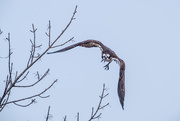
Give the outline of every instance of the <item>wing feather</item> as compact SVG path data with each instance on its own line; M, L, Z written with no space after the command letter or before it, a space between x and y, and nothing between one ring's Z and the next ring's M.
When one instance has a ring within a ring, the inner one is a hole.
M101 48L101 51L103 49L103 45L100 41L94 40L85 40L87 41L80 42L69 46L64 48L57 51L51 52L46 53L49 54L50 54L62 52L69 50L78 46L89 48L93 47L97 47Z
M69 50L76 47L80 45L80 43L76 43L78 44L74 44L64 48L57 51L51 52L46 53L49 54L50 54L62 52Z
M123 110L124 110L124 104L125 90L125 65L124 61L121 60L120 65L119 79L118 86L118 94L121 105Z

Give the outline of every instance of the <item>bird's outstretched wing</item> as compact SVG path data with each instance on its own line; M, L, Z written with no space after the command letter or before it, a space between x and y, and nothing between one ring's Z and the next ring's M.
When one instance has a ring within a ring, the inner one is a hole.
M124 110L124 104L125 90L125 64L123 60L121 59L114 53L114 57L111 59L113 60L118 64L119 64L120 67L119 74L118 89L117 89L120 102L123 110Z
M121 105L123 110L124 110L124 104L125 90L125 64L123 60L121 60L120 63L120 70L119 74L118 89L118 94Z
M99 41L95 40L85 40L87 41L80 42L69 46L64 48L57 51L52 52L48 52L47 54L51 54L55 53L62 52L69 50L78 46L86 47L87 48L94 47L98 47L102 49L103 49L104 45Z

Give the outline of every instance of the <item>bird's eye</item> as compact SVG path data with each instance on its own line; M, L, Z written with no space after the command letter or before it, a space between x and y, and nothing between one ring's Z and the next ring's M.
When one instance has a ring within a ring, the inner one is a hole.
M108 54L105 55L108 57L110 57L110 55Z

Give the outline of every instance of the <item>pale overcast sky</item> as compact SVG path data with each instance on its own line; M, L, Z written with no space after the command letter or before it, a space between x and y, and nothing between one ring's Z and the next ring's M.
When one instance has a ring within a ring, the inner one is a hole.
M124 60L126 64L125 79L126 83L125 106L125 110L122 110L117 93L117 87L119 75L119 66L114 62L111 63L109 72L103 69L105 63L101 63L101 51L97 48L90 48L90 49L79 47L66 52L50 55L46 55L30 69L29 78L22 84L30 84L35 81L34 75L38 71L42 74L50 67L50 74L44 80L34 87L30 89L13 89L11 95L10 100L22 98L27 95L29 96L37 93L44 89L56 79L59 81L50 90L46 92L46 95L52 95L47 99L37 98L36 103L26 108L19 107L13 104L7 105L0 114L0 121L45 121L46 114L49 106L51 106L50 114L52 115L51 121L62 121L64 116L67 115L67 121L75 121L78 111L80 114L80 121L87 121L90 117L92 107L97 107L104 82L110 95L103 100L103 104L110 103L110 105L103 109L100 121L180 121L180 27L180 1L178 0L92 0L75 0L71 1L65 0L0 0L0 29L4 32L0 36L1 45L0 50L0 56L3 57L7 55L8 45L5 39L10 32L11 36L11 44L13 53L12 60L14 63L14 74L17 69L20 73L25 68L29 56L30 46L29 40L34 38L30 31L33 23L37 29L36 37L39 44L44 44L38 52L43 52L46 48L48 43L48 39L44 32L47 32L48 22L50 19L52 28L51 39L54 40L61 32L67 24L71 17L76 5L78 5L77 12L74 20L64 35L59 40L57 44L63 43L74 36L74 42L67 43L64 47L88 39L95 39L100 41L114 51L120 58ZM4 87L7 71L7 59L0 59L0 97ZM59 47L51 50L53 51L63 48ZM30 101L25 101L20 104L26 104Z

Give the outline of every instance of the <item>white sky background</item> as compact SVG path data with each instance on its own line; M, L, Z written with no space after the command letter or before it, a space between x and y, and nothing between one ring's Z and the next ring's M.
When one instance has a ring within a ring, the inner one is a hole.
M63 43L72 37L74 37L75 42L71 42L63 47L88 39L97 39L116 52L117 55L125 61L126 65L126 83L125 110L123 111L120 105L117 93L117 87L119 75L119 66L114 62L110 64L110 71L103 70L104 63L100 63L101 59L101 51L97 48L93 48L87 49L79 47L66 52L50 55L46 55L30 69L31 73L24 84L30 84L35 81L34 75L37 70L42 74L50 67L50 74L44 80L34 87L30 89L13 89L10 100L22 98L27 95L32 95L41 91L47 87L52 81L58 78L58 82L45 94L52 95L47 99L37 98L37 103L25 108L18 107L12 104L6 106L4 110L0 113L0 121L11 121L15 120L20 121L45 121L49 104L51 107L52 121L61 121L66 114L68 121L75 121L78 111L80 114L80 121L84 121L89 119L91 114L91 108L97 106L104 82L108 90L109 96L103 100L103 104L110 103L110 106L106 107L102 112L101 121L145 121L180 121L180 78L179 74L180 70L180 6L180 0L130 0L126 1L120 0L113 0L109 1L99 0L92 0L88 1L82 0L65 1L59 0L1 0L0 3L0 27L4 33L0 37L0 56L6 56L8 52L8 44L4 39L10 31L11 35L11 44L13 52L12 59L14 63L14 71L17 70L20 72L25 68L29 55L30 45L29 39L33 39L33 34L28 30L32 29L32 22L37 29L36 35L38 43L44 45L38 52L43 52L47 46L48 42L48 37L43 33L47 32L48 21L51 20L52 30L52 41L56 38L68 23L76 5L78 5L77 13L75 17L76 18L57 44ZM0 59L0 89L2 94L4 82L6 78L7 70L7 59ZM53 51L62 48L62 47L50 50ZM21 104L27 104L27 101Z

